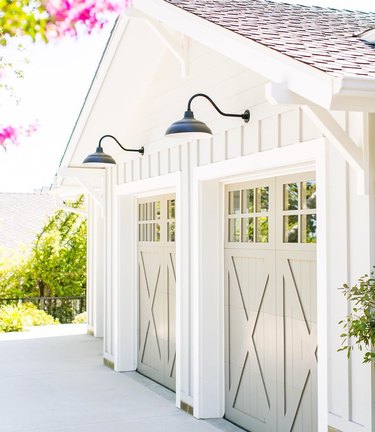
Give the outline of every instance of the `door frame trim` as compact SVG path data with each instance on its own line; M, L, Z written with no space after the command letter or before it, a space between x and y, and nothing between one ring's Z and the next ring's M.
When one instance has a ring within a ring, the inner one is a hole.
M317 301L320 306L317 312L317 340L319 348L318 377L318 432L326 432L328 421L327 376L327 288L326 253L327 244L326 227L327 222L326 211L326 140L322 138L314 140L224 161L193 169L193 196L198 197L193 203L192 234L194 259L192 263L193 279L193 380L194 416L198 418L223 417L225 409L224 327L224 232L223 228L224 218L224 185L241 181L255 180L268 177L275 177L308 171L315 171L320 203L317 210L319 221L317 234L319 238L317 245Z

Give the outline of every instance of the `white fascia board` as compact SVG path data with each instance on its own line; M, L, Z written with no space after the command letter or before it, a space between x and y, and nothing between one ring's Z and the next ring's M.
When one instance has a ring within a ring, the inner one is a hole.
M77 146L84 130L102 86L116 53L129 20L125 17L119 17L116 24L111 33L110 38L106 47L99 65L94 77L92 83L75 124L60 165L62 167L67 167L72 159Z
M375 112L375 78L371 77L354 77L339 77L335 78L331 108L332 110L349 109L354 111Z
M213 50L250 69L274 82L281 83L286 83L289 89L321 106L326 108L330 107L333 88L335 78L317 69L289 57L263 45L246 38L161 0L133 0L133 6L142 12L159 20L172 28L205 45Z

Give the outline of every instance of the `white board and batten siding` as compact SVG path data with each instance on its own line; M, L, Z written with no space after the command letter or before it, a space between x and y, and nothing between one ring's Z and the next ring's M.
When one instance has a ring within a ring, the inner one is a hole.
M110 288L116 281L111 255L116 254L118 226L125 222L116 219L116 204L128 186L152 180L179 172L180 182L178 186L171 184L168 192L176 192L177 214L176 225L180 224L178 214L184 222L184 232L180 231L184 244L179 249L179 237L176 238L177 256L177 273L186 276L182 282L177 279L177 296L183 296L183 304L179 303L176 313L178 330L176 343L181 356L176 362L185 366L176 369L177 403L181 400L194 406L194 355L199 347L193 337L194 323L194 307L192 295L195 256L197 252L192 244L192 227L196 218L197 198L194 194L195 172L220 164L269 153L274 159L270 165L275 166L279 152L300 144L322 138L322 134L301 108L292 106L271 106L264 100L265 79L190 40L187 78L182 80L177 61L169 55L165 55L142 97L142 104L137 104L138 113L132 113L132 122L127 125L127 145L134 147L145 145L145 156L114 154L118 164L116 178L108 179L106 222L112 221L117 227L107 228L107 247L113 250L107 255L106 270L107 291L104 330L106 356L116 359L116 351L127 350L122 341L115 332L121 308L116 302L123 287ZM328 381L329 424L346 432L371 432L371 416L370 373L354 355L349 364L344 354L336 353L336 348L340 343L337 321L345 315L348 306L336 289L344 282L353 280L370 269L369 252L363 248L369 228L369 200L367 196L358 196L356 190L356 177L338 152L327 145L326 161L320 160L324 173L319 180L324 202L318 205L318 214L325 207L325 244L327 259L326 267L318 265L318 269L326 268L327 299L325 304L319 304L318 308L327 310L325 326L328 332L328 377L322 379ZM215 135L210 139L184 143L176 139L164 140L163 135L169 124L183 116L189 97L198 92L207 93L225 112L243 112L246 108L251 110L251 120L247 125L239 119L222 118L206 101L195 99L192 108L196 117L209 124ZM333 113L338 121L358 145L364 145L363 116L357 113ZM121 82L114 83L109 79L104 82L101 92L107 92L106 98L117 100L116 88ZM94 106L87 124L88 131L91 125L97 129L96 123L104 121L101 116L102 112ZM117 114L105 120L107 130L121 130L122 124ZM246 181L253 173L233 172L233 181ZM136 250L135 236L129 233L119 241L129 240ZM149 188L153 195L157 193L157 182ZM118 197L114 199L112 189L116 184ZM136 204L126 197L129 209ZM179 263L178 250L186 259ZM184 283L184 292L179 293L179 283ZM123 216L137 217L134 211ZM147 190L142 190L141 196L147 196ZM285 166L285 175L290 167ZM134 198L140 195L134 191Z

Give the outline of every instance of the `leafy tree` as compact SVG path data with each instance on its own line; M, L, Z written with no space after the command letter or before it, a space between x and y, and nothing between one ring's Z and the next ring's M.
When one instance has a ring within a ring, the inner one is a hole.
M85 294L86 282L86 237L87 231L86 222L81 215L71 212L67 212L63 210L58 210L49 220L40 233L37 235L32 248L32 256L31 274L39 290L39 296L79 296ZM71 204L74 209L82 206L84 198L83 196L78 200Z
M85 295L86 283L86 239L87 227L85 218L79 214L58 210L49 219L35 239L27 252L23 251L17 258L13 256L0 262L0 297L14 298L38 296L80 296ZM83 195L76 201L70 204L74 209L82 206L84 199Z

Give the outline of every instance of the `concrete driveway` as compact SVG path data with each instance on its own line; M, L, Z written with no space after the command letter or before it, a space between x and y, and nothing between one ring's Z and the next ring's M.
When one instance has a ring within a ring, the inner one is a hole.
M223 420L198 420L175 407L173 393L136 373L116 373L104 366L102 360L102 341L86 334L84 326L73 326L69 325L34 328L26 333L0 334L0 432L154 432L219 432L223 431L238 432L242 430Z

